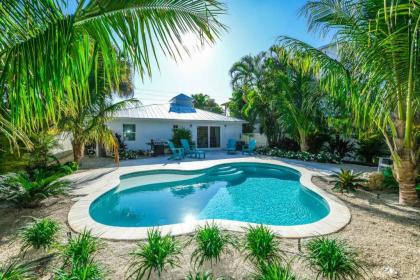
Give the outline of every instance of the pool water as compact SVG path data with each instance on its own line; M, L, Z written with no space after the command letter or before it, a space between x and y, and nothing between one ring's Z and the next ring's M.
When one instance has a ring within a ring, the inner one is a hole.
M301 175L296 171L289 168L266 164L245 163L221 165L209 169L197 171L163 171L143 172L122 176L120 185L96 199L90 206L90 214L95 221L106 225L128 227L147 227L167 225L206 219L221 219L263 224L288 226L312 223L321 219L329 214L329 207L323 198L301 185L299 181Z

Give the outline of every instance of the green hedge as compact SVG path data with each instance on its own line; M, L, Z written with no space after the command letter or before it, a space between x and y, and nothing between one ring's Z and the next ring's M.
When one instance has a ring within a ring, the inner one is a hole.
M303 152L285 151L277 148L262 147L256 150L257 154L284 158L301 160L306 161L313 161L325 163L340 163L341 161L340 157L334 154L327 152L322 152L314 154L315 153Z

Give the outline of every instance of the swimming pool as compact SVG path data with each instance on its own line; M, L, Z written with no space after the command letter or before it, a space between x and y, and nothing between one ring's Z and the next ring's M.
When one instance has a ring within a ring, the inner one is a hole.
M281 226L290 226L310 224L319 221L328 215L330 211L328 204L321 196L300 184L300 173L292 168L263 163L230 163L215 166L210 168L196 171L162 170L134 173L121 176L119 186L101 195L90 204L89 213L94 221L105 225L119 227L145 227L162 226L204 220L225 220Z

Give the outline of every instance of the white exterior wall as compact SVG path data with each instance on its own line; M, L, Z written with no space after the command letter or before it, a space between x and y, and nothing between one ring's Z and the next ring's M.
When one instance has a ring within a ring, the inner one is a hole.
M136 124L136 137L135 141L129 141L125 140L124 142L129 150L149 150L150 146L146 144L152 139L155 141L166 141L172 138L174 125L178 125L178 127L183 127L191 130L192 134L192 140L197 143L197 126L219 126L221 133L220 139L221 143L221 147L217 149L224 149L227 145L228 139L232 138L233 139L240 140L242 136L242 123L238 122L217 122L195 121L157 120L133 119L124 119L116 119L108 123L109 128L115 133L123 135L123 124Z

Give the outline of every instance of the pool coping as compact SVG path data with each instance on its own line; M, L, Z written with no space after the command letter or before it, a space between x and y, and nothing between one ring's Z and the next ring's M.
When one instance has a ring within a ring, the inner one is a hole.
M71 208L68 214L68 225L76 232L81 232L85 230L90 230L93 235L104 239L117 240L139 240L147 238L147 231L153 227L125 227L111 226L99 223L92 219L89 212L90 205L93 201L106 192L117 186L120 182L120 176L142 171L165 170L194 171L213 167L218 165L232 163L264 163L291 168L297 171L301 174L300 183L305 187L313 191L319 195L325 200L331 210L328 215L320 220L310 224L289 226L282 226L266 225L277 235L284 238L305 238L333 233L338 231L347 225L351 219L351 215L349 210L339 198L323 190L315 185L311 180L313 176L323 174L302 167L280 161L273 158L266 159L253 157L238 158L202 161L161 164L139 166L121 167L103 176L95 182L95 187L89 190L86 196L80 198ZM209 222L214 222L225 230L240 232L244 232L245 228L256 224L245 222L215 219L213 220L202 220L156 227L164 234L169 234L174 236L193 233L197 226L201 226Z

